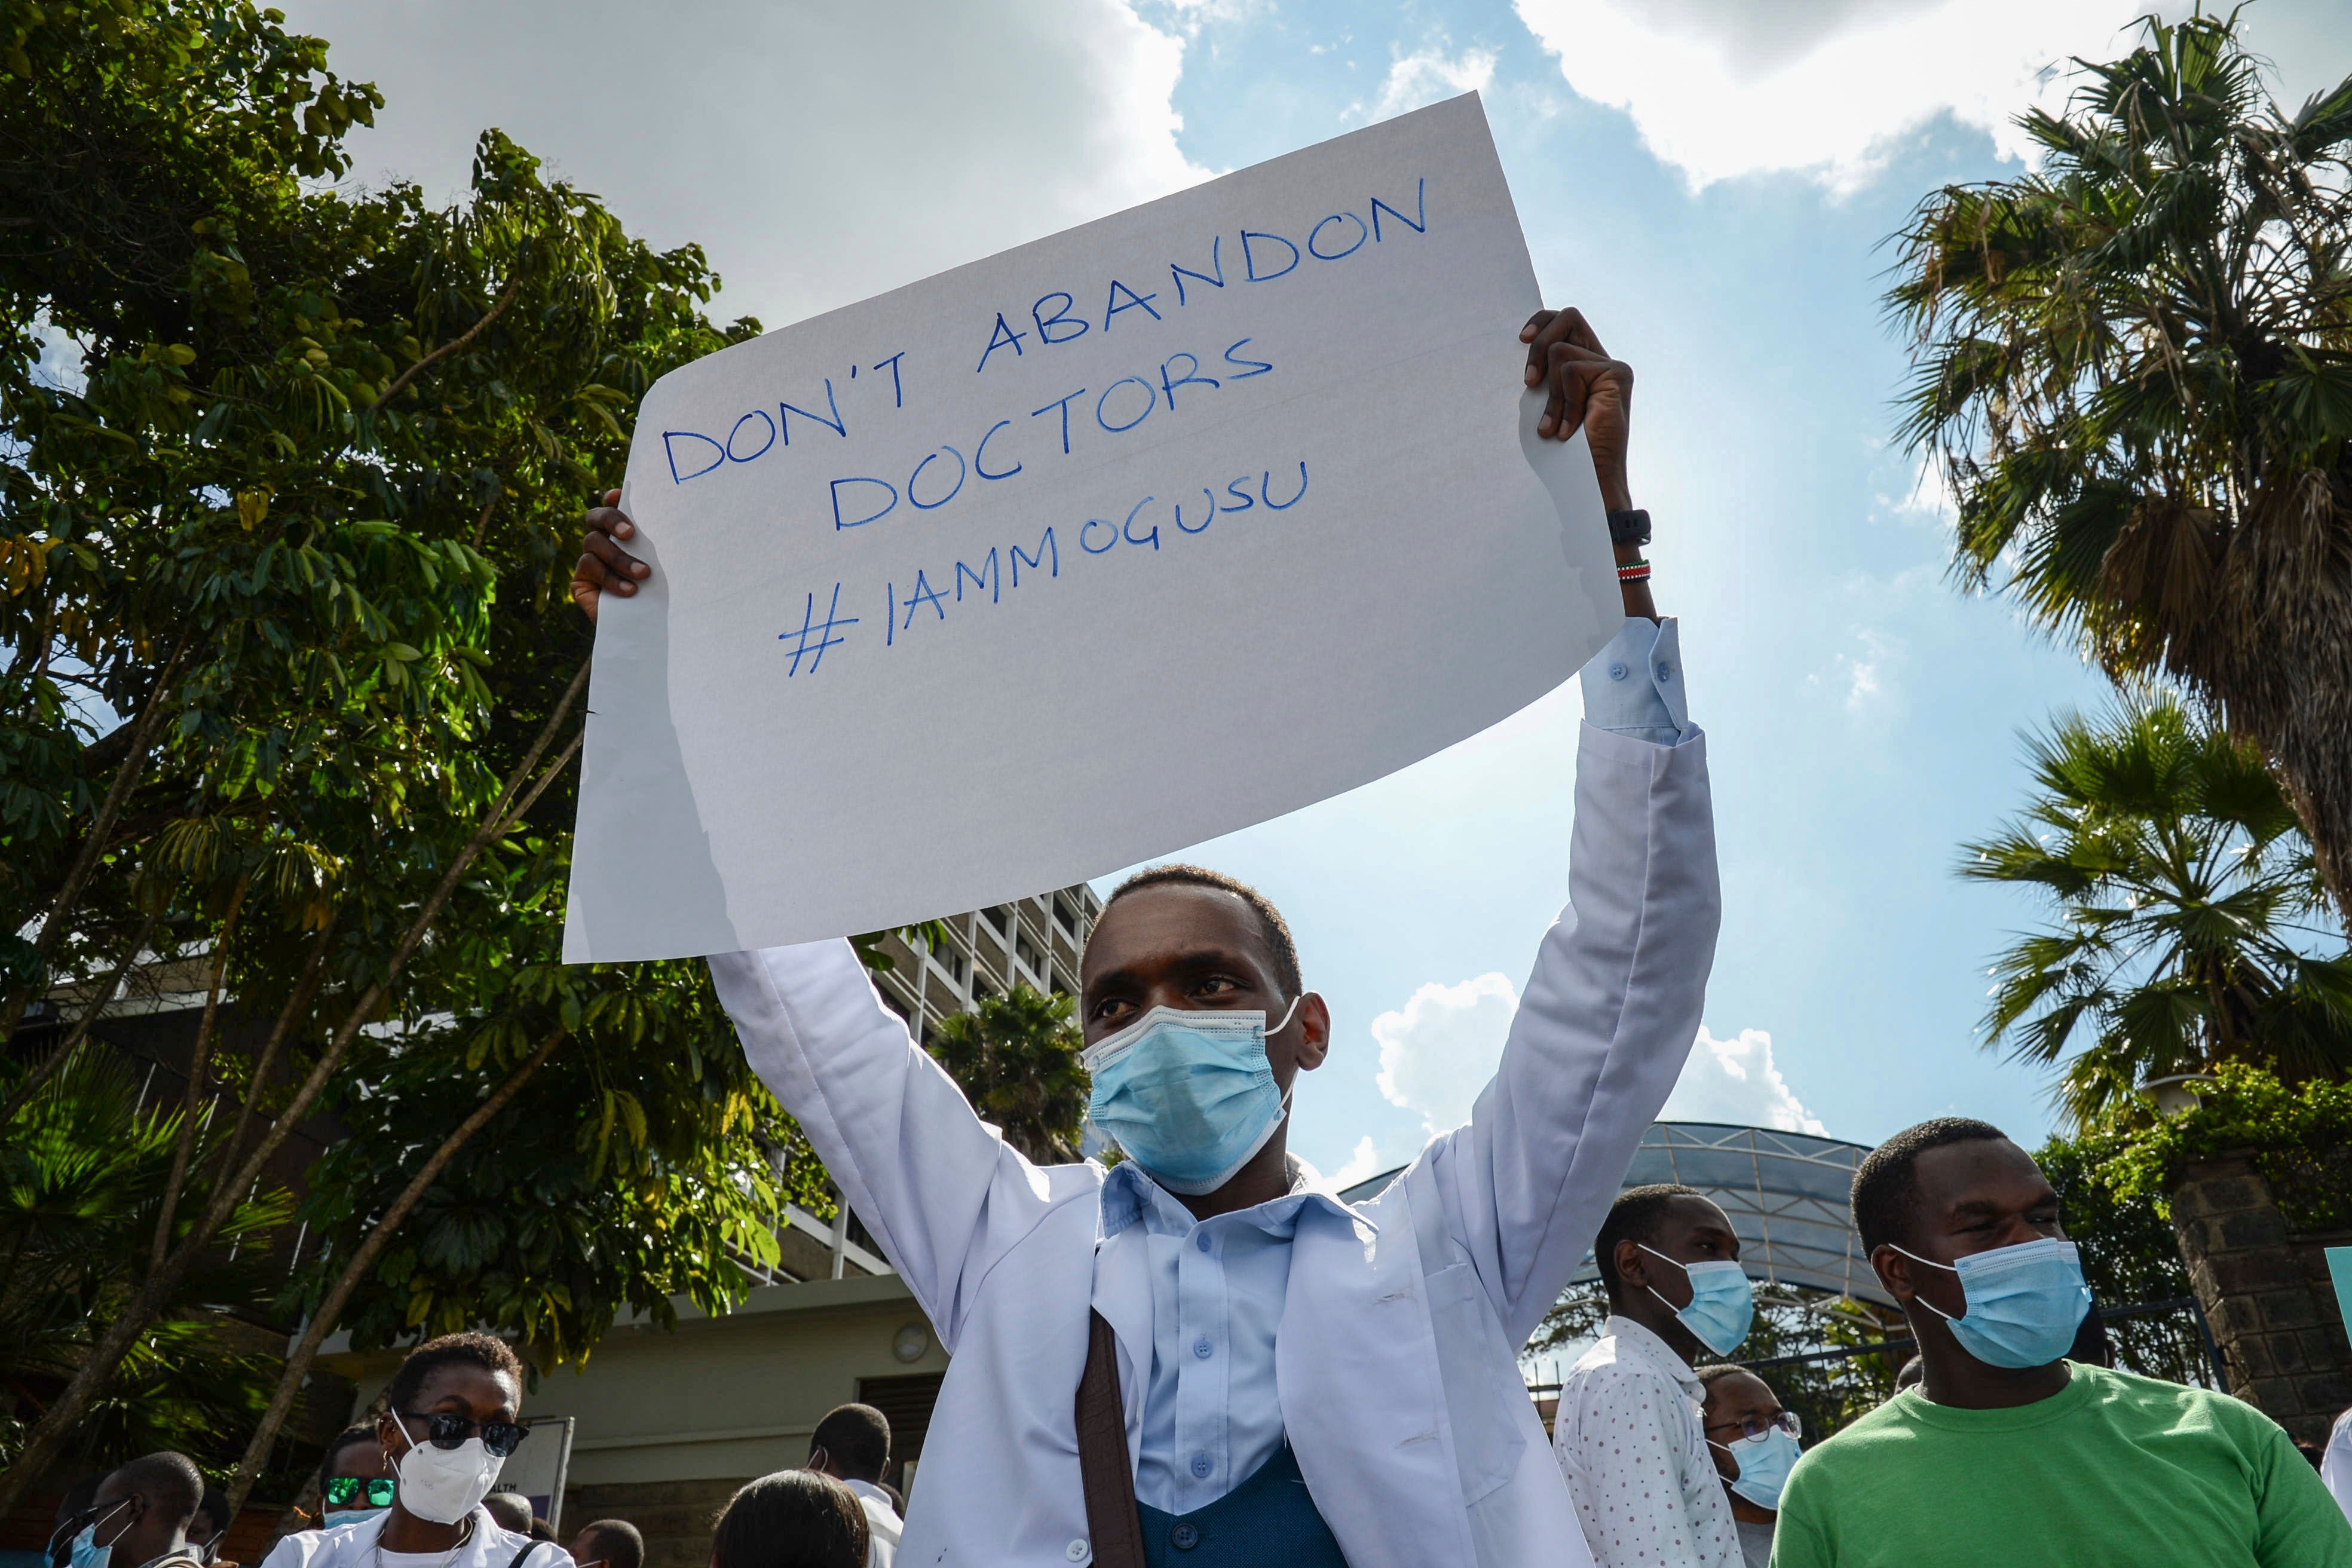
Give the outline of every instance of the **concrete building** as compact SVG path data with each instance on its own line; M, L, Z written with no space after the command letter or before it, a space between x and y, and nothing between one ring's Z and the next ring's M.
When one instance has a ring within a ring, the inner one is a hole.
M922 1441L948 1360L921 1310L856 1222L838 1227L794 1207L780 1237L780 1263L733 1312L713 1320L681 1303L675 1331L642 1321L619 1324L579 1369L547 1372L524 1399L525 1419L571 1416L574 1432L560 1521L566 1534L595 1518L625 1517L646 1535L649 1568L704 1568L713 1515L745 1480L804 1462L814 1426L832 1407L855 1400L881 1407L894 1426L894 1484L908 1491L919 1468ZM1100 900L1084 884L945 920L946 940L933 952L890 936L879 944L893 968L876 976L878 991L922 1038L941 1019L1023 982L1044 993L1076 993L1079 953L1100 910ZM352 1382L355 1415L373 1404L401 1359L399 1351L333 1352L320 1365Z

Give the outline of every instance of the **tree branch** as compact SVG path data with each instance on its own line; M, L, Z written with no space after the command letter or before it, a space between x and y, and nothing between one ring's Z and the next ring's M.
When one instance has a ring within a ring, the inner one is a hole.
M239 876L214 943L208 975L206 1000L192 1050L173 1163L163 1194L150 1259L150 1271L162 1268L167 1255L172 1226L194 1152L199 1121L198 1105L208 1079L209 1057L216 1029L220 994L241 908L250 888L253 874L248 870Z
M394 380L369 405L371 409L387 405L395 395L404 389L422 373L441 360L467 346L508 308L519 292L523 279L519 275L511 280L499 297L477 322L455 339L425 355Z
M351 1298L416 1204L464 1146L510 1101L568 1032L560 1027L539 1045L534 1053L513 1070L501 1086L446 1139L373 1226L314 1312L302 1337L288 1359L278 1384L228 1488L228 1512L234 1518L258 1476L278 1433L289 1414L323 1342L333 1330Z
M40 1087L62 1067L113 998L160 921L159 914L147 917L104 985L58 1046L14 1089L5 1105L0 1107L0 1128L5 1128Z
M34 944L37 975L35 988L67 931L68 919L100 859L113 826L140 773L167 707L163 694L193 637L184 632L157 677L149 700L136 721L126 753L77 856L45 917ZM0 1046L11 1039L34 991L26 991L9 998L0 1019Z
M278 1018L252 1072L237 1121L222 1149L219 1164L224 1171L232 1165L260 1103L262 1089L293 1025L315 993L341 910L331 910L312 945L300 977Z

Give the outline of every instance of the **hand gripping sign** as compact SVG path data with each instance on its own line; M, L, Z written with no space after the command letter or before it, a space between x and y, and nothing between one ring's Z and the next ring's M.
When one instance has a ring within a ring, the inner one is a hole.
M1106 872L1315 802L1411 763L1505 717L1569 677L1621 621L1602 510L1582 441L1538 443L1517 331L1539 303L1523 237L1479 103L1473 94L1286 156L722 351L663 377L642 404L622 498L654 576L634 599L606 598L598 627L565 950L572 962L685 956L836 936L998 902Z

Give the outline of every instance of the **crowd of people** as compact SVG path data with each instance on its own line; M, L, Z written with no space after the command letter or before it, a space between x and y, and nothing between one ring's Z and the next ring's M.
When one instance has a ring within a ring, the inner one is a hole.
M2064 1238L2056 1194L2026 1152L1984 1121L1947 1117L1897 1133L1862 1162L1853 1186L1853 1222L1881 1285L1903 1310L1917 1346L1887 1401L1812 1447L1765 1376L1723 1361L1748 1337L1754 1302L1730 1219L1700 1192L1677 1184L1628 1188L1613 1205L1594 1247L1610 1312L1598 1340L1562 1381L1554 1446L1598 1568L1915 1568L1923 1563L2041 1565L2249 1563L2269 1568L2352 1565L2352 1488L2332 1496L2308 1451L2252 1406L2222 1394L2113 1369L2074 1245Z
M465 1331L427 1342L408 1354L383 1394L377 1420L344 1430L326 1448L302 1523L269 1545L259 1568L647 1568L642 1531L624 1518L596 1519L562 1542L521 1493L496 1486L502 1465L529 1433L520 1421L521 1366L509 1345L489 1334ZM758 1478L740 1489L713 1522L708 1568L892 1568L903 1500L884 1481L891 1458L891 1429L881 1411L855 1403L834 1409L814 1427L805 1467ZM47 1554L51 1568L241 1568L219 1553L230 1524L226 1498L185 1455L163 1451L71 1486L61 1500Z
M1856 1172L1852 1218L1881 1289L1905 1313L1919 1354L1885 1405L1811 1446L1765 1376L1729 1363L1754 1315L1738 1234L1720 1208L1688 1187L1620 1188L1636 1149L1677 1080L1701 1017L1720 913L1705 736L1691 719L1675 622L1658 616L1626 471L1633 375L1574 310L1539 312L1517 332L1533 442L1585 441L1616 551L1623 625L1585 668L1566 909L1543 936L1496 1073L1464 1126L1441 1133L1378 1195L1344 1204L1287 1151L1292 1097L1331 1052L1331 1018L1275 904L1233 877L1179 864L1138 873L1107 899L1079 964L1089 1118L1125 1158L1039 1167L1003 1141L880 997L847 941L714 955L709 969L751 1063L796 1122L952 1356L924 1442L922 1493L906 1521L880 1481L889 1435L869 1410L837 1410L816 1429L806 1466L745 1485L715 1524L709 1568L856 1568L858 1562L1152 1568L2352 1568L2352 1526L2284 1431L2246 1403L2075 1358L2090 1298L2051 1187L2026 1152L1987 1123L1943 1118L1888 1140ZM564 1546L491 1490L520 1441L520 1368L499 1340L467 1333L429 1342L406 1358L373 1425L345 1434L321 1475L321 1527L280 1540L261 1568L644 1568L635 1532L602 1520ZM167 1454L124 1466L59 1525L57 1568L206 1568L187 1531L205 1503L195 1467ZM1567 1379L1547 1435L1517 1358L1591 1247L1612 1312ZM657 585L614 495L591 512L572 592L590 617ZM1202 703L1077 715L1115 745L1135 727L1215 724ZM1486 461L1526 462L1516 416Z

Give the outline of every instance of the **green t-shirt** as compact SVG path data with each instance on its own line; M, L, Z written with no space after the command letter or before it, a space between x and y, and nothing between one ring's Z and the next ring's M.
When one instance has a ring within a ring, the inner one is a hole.
M2352 1568L2352 1526L2281 1427L2248 1405L2212 1392L2072 1363L2068 1385L2053 1397L2015 1409L1971 1410L1938 1405L1908 1390L1801 1456L1783 1492L1771 1568Z

